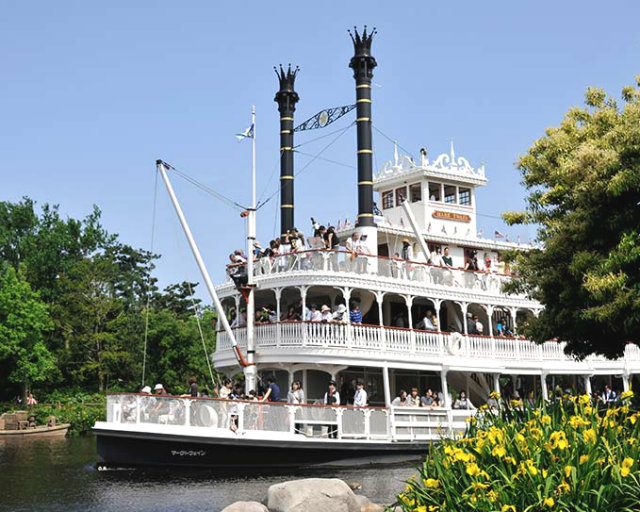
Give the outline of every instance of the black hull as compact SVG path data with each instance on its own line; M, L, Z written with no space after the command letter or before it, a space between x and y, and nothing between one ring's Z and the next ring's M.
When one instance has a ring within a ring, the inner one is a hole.
M108 467L125 467L178 466L196 468L254 468L261 467L300 468L327 465L358 465L400 463L415 460L425 455L428 449L428 443L381 443L326 441L312 443L308 442L207 438L195 440L187 436L96 430L99 464Z

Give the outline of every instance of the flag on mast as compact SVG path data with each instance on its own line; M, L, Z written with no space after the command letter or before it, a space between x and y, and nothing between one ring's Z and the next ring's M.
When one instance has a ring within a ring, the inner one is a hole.
M506 236L502 233L496 230L495 230L494 234L494 238L499 239L504 239L505 237Z
M239 133L235 135L239 142L249 138L251 139L254 138L254 125L252 122L251 126L246 129L243 133Z

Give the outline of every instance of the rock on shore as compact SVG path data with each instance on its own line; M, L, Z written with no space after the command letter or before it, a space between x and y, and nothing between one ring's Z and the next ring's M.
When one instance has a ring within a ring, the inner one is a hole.
M253 501L249 502L237 502L225 508L222 512L373 512L383 512L384 507L373 503L365 496L353 494L354 484L349 485L339 479L308 478L272 485L268 490L266 505Z

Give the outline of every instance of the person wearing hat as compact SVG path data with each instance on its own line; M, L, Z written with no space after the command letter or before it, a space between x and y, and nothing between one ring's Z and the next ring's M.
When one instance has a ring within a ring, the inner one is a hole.
M167 394L165 389L161 383L159 383L155 385L154 390L154 394L159 395Z
M144 386L141 390L140 393L148 395L152 394L151 393L151 387L147 385L148 386Z
M321 310L321 322L326 323L334 322L333 321L333 315L330 307L326 305L322 305Z
M258 259L262 257L263 255L263 250L259 241L255 241L253 244L253 253L255 258Z
M339 323L347 323L347 309L346 305L342 304L337 305L337 309L333 315L333 321Z
M478 329L477 331L476 323L473 318L473 314L471 312L467 312L466 317L467 329L467 333L471 335L474 334L478 334Z

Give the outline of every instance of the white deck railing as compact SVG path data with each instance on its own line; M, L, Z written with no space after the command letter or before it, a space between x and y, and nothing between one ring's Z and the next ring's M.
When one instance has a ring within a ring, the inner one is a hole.
M468 271L459 268L435 266L428 263L380 256L357 255L343 250L307 250L270 257L265 257L255 260L254 274L258 277L282 273L305 272L330 272L380 276L438 286L454 287L499 294L504 283L509 280L510 276L493 272ZM243 265L230 265L228 270L233 271Z
M281 403L271 403L134 394L112 394L107 396L107 423L115 425L136 425L144 429L144 425L155 425L154 432L167 426L167 431L174 431L176 426L203 429L213 434L217 430L230 431L239 435L246 432L262 432L283 433L308 437L328 437L334 432L337 439L379 440L390 441L437 440L465 430L465 418L476 411L435 410L419 408L398 408L329 406L317 405L292 405Z
M564 353L566 344L562 342L547 342L540 344L520 338L477 336L376 326L330 323L296 322L283 322L272 324L256 324L256 345L258 350L269 347L285 349L289 347L307 347L340 348L391 354L410 355L455 356L459 358L487 359L505 361L570 362L575 362L573 357ZM640 363L640 351L637 345L627 344L623 358L616 360L609 360L602 356L591 355L584 360L589 363L598 362L619 366L623 370L625 362ZM225 332L218 332L216 352L220 354L232 348L229 339ZM239 328L234 330L240 347L246 347L246 328Z

